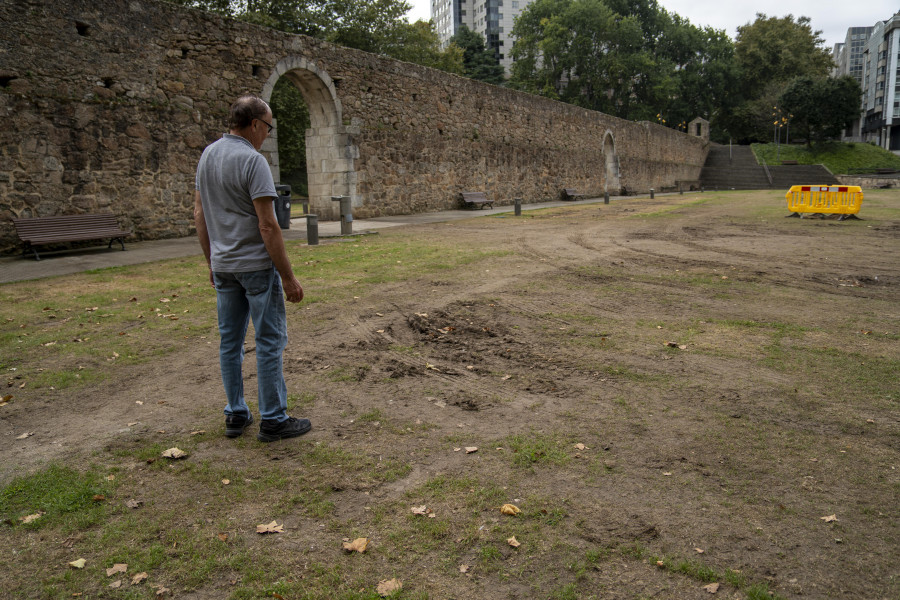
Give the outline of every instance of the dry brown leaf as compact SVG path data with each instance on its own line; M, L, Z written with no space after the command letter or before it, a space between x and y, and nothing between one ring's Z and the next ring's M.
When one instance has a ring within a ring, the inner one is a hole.
M227 533L219 533L217 537L221 540L219 541L226 542L228 538L228 537Z
M229 479L223 479L222 482L223 485L229 485L231 483Z
M512 547L517 548L522 544L516 540L515 536L514 536L512 537L511 537L506 540L508 544Z
M500 512L503 514L510 515L514 516L522 512L518 507L512 504L508 504L501 505Z
M155 593L157 597L160 597L165 595L169 593L171 590L161 585L156 585L158 586L150 586L155 589Z
M178 459L185 458L188 454L176 447L174 447L166 450L162 453L162 457L174 459Z
M190 435L194 436L195 435L204 434L205 432L205 430L194 430L190 432Z
M704 550L700 548L694 548L695 551L700 554L704 553Z
M358 538L350 542L343 542L343 548L345 552L351 553L355 551L359 553L362 553L366 551L369 542L368 538Z
M466 573L470 570L470 566L465 564L461 564L459 567L459 572L462 573Z
M106 500L105 496L101 494L97 494L92 497L93 501L98 502L102 502Z
M718 583L711 583L711 584L704 586L703 589L708 592L712 594L714 594L718 591L720 584Z
M43 512L40 512L21 517L20 520L25 524L30 523L38 519L46 513Z
M34 432L26 432L16 437L17 440L25 439L34 435Z
M283 525L278 525L274 519L271 523L267 524L260 524L256 526L256 532L260 534L277 533L281 533L285 531Z
M664 561L660 560L659 559L656 563L658 567L664 567L665 564Z
M84 568L86 563L86 559L82 558L79 558L79 559L69 562L68 565L74 568L78 569L82 569Z
M820 519L826 522L834 522L838 520L835 514L834 514L826 516L820 517Z
M391 595L402 589L402 582L397 579L392 579L390 580L384 580L379 583L376 589L377 593L383 597L386 597Z
M410 511L414 514L424 516L428 515L431 511L427 509L426 505L421 505L423 506L412 507Z
M573 446L578 450L581 451L589 449L589 448L582 443L577 443Z
M478 447L473 447L465 447L466 454L469 454L474 453L478 451Z
M122 580L115 580L108 585L109 588L116 589L120 588L122 584Z
M127 573L127 563L116 563L111 567L106 569L106 573L107 577L109 577L117 573Z
M114 481L115 479L115 475L111 474L106 477L106 479L109 481Z
M126 507L133 509L137 509L138 508L143 504L143 500L130 499L125 502Z
M137 585L139 584L148 578L148 573L144 572L140 572L134 576L131 580L131 585Z

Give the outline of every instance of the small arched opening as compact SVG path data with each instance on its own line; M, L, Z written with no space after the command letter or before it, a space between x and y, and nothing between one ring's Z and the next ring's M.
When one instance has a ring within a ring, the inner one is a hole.
M615 143L611 132L607 131L604 137L603 148L603 153L605 160L605 174L604 191L609 193L616 194L620 193L620 182L619 161L615 149Z
M283 76L296 87L305 102L309 117L309 126L305 134L305 146L308 194L310 211L324 219L335 219L339 217L339 207L330 199L334 196L350 196L353 207L358 205L357 182L354 160L359 154L342 122L341 106L332 78L314 63L302 57L292 56L279 61L266 83L261 94L264 100L270 102L276 85ZM278 120L273 123L276 129L260 150L268 157L276 182L281 181L278 145Z

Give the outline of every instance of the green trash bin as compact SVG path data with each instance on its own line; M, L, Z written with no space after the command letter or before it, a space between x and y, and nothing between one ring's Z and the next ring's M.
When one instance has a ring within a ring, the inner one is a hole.
M275 186L277 194L274 204L274 209L278 223L281 229L289 229L291 218L291 185L279 184Z

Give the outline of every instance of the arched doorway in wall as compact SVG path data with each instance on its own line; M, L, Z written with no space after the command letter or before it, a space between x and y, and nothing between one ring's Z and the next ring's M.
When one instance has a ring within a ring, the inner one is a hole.
M605 160L605 181L604 190L609 193L614 194L618 194L621 190L618 158L615 149L615 145L612 133L608 131L604 136L603 149L603 153Z
M342 111L333 80L327 73L305 58L293 56L282 59L274 68L261 93L264 100L271 101L272 95L280 79L284 78L297 88L305 101L309 117L309 126L305 134L305 145L308 195L311 212L323 219L335 219L339 217L338 205L330 200L334 196L350 196L353 206L358 206L357 177L353 160L358 154L342 121ZM269 158L276 182L281 180L278 146L278 124L276 120L274 135L267 140L261 150Z

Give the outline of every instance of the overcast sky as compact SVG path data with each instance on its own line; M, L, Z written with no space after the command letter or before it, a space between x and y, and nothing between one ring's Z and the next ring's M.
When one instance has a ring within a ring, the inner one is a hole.
M900 0L755 0L751 2L740 0L657 0L670 13L676 13L698 26L711 26L717 29L724 29L733 40L736 35L736 27L754 21L757 11L772 16L782 17L791 14L796 18L800 16L810 16L813 29L820 30L829 50L838 42L843 42L849 27L872 26L875 22L886 20L900 10ZM406 0L414 7L407 16L412 22L419 19L426 20L431 18L430 10L431 0Z

